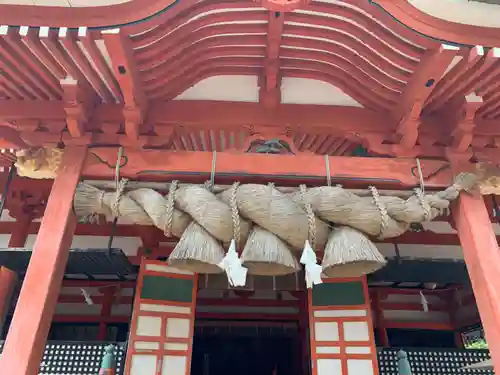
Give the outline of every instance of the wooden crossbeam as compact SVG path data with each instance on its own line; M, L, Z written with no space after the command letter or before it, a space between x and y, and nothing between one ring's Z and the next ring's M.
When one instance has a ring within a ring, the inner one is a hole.
M271 111L263 109L260 103L240 102L204 101L188 100L190 101L175 100L177 101L151 103L148 107L148 121L156 126L180 124L187 128L195 128L206 129L207 126L234 130L241 129L241 125L249 125L270 127L275 126L302 127L306 130L312 128L322 128L329 133L378 133L391 134L394 130L393 125L385 115L364 108L318 105L284 104ZM26 119L28 113L30 118L48 122L53 121L64 121L66 116L63 102L50 101L46 102L36 101L9 100L0 102L0 119L7 121ZM124 118L122 111L123 106L118 104L102 104L95 108L95 122L106 123L123 122Z
M247 182L277 182L287 184L296 184L301 181L322 185L326 183L327 169L325 156L307 154L289 155L281 155L223 152L215 154L210 152L174 152L170 151L126 149L123 165L120 169L121 176L136 180L155 181L165 181L176 179L188 182L205 182L214 171L218 183L238 181ZM379 186L395 186L414 187L420 185L416 168L415 160L378 158L328 157L332 180L350 186L365 186L372 184ZM84 177L110 180L114 178L114 168L117 152L116 148L92 149L83 172ZM440 188L451 185L452 176L446 162L433 160L421 160L423 176L433 176L426 179L426 188Z

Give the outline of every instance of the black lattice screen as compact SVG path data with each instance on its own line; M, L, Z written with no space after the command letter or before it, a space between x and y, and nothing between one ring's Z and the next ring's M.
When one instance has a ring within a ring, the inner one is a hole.
M96 375L99 373L101 361L105 352L105 347L110 343L54 342L48 342L45 349L40 369L39 375ZM117 375L122 375L125 359L125 352L123 344L115 344L116 372ZM0 342L0 352L3 348L3 342Z
M489 352L486 350L459 350L445 349L441 350L437 349L434 350L404 349L406 351L413 374L414 375L492 375L494 371L488 370L468 369L464 371L463 367L489 359ZM398 349L379 349L378 354L379 369L380 375L398 375L397 359L396 354Z

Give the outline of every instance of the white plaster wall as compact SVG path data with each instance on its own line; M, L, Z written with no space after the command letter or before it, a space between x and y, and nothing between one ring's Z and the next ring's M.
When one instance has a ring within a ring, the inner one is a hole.
M259 89L257 80L257 76L228 75L226 76L216 76L204 79L185 91L174 99L177 100L212 100L246 102L259 102ZM281 87L282 103L291 104L306 104L347 106L362 107L362 105L336 87L328 83L317 80L301 78L283 77Z
M299 104L337 105L342 106L348 106L361 107L363 106L338 88L326 82L315 80L302 78L284 77L282 81L281 91L282 95L282 103Z
M257 76L231 75L226 76L216 76L204 79L188 89L174 99L177 100L214 100L225 101L248 102L259 102L259 90L257 82Z
M500 5L474 2L469 0L407 0L414 6L423 12L440 19L447 21L470 25L500 28Z

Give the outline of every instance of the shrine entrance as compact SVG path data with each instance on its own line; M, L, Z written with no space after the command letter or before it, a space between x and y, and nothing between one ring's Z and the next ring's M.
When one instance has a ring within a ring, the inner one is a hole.
M208 375L212 374L227 375L237 373L241 375L309 375L310 365L307 332L307 290L277 290L265 287L259 290L228 289L225 274L215 275L194 275L169 266L165 262L142 260L133 309L125 370L125 375ZM206 285L204 278L217 278L215 287ZM273 277L266 277L274 286Z
M236 322L222 321L203 321L199 323L211 323L212 326L203 326L195 330L191 375L231 375L236 373L242 375L304 375L299 364L300 356L300 339L298 333L297 325L291 324L280 327L278 321L271 325L267 325L257 321Z

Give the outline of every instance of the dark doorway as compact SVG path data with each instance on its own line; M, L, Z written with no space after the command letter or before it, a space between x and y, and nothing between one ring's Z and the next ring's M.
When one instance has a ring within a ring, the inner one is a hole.
M197 329L194 338L193 353L191 371L191 375L301 375L301 344L299 338L298 329L274 327L259 327L259 321L253 327L251 321L247 327L232 326L229 322L227 326L221 325L217 330L214 326L209 329Z

